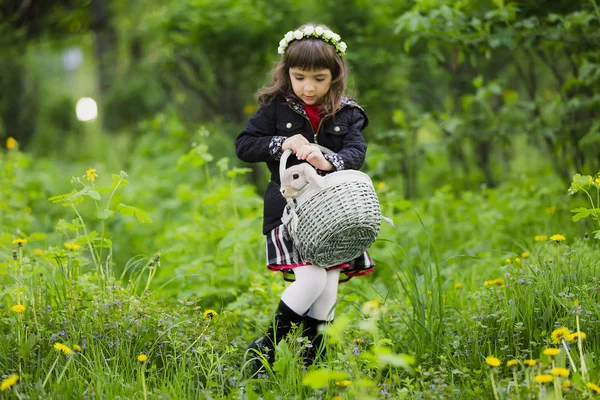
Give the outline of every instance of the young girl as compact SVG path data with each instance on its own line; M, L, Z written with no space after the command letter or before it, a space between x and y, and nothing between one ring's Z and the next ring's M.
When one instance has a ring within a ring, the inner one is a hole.
M283 292L275 317L275 325L270 327L264 336L254 341L249 348L261 352L272 363L274 347L295 325L302 325L313 346L305 358L307 363L313 362L322 337L318 334L319 326L333 319L339 281L343 282L354 276L369 274L375 265L366 251L360 258L326 269L295 258L294 243L289 239L281 220L286 201L280 192L279 161L284 150L290 149L296 154L289 157L287 167L304 162L310 163L321 175L346 169L359 169L363 164L367 146L360 131L369 124L365 112L356 102L344 95L347 81L347 69L344 57L346 45L339 36L323 25L306 24L293 31L288 32L280 42L278 52L284 55L273 70L271 82L257 92L260 108L236 139L236 155L245 162L266 162L271 175L264 199L264 211L263 232L266 236L267 267L271 270L284 272L284 280L289 272L296 278ZM309 143L317 143L332 150L334 154L325 154ZM341 271L348 277L340 281Z

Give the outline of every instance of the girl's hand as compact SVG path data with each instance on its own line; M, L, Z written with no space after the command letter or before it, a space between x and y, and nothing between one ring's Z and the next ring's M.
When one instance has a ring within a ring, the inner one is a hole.
M288 149L290 149L295 153L297 153L299 149L305 145L309 145L309 141L301 134L297 134L295 135L290 137L285 140L282 144L282 151L284 151Z
M318 169L324 171L333 171L334 169L333 165L326 159L324 158L323 154L319 148L306 144L299 149L296 153L296 157L300 160L305 160L313 166Z

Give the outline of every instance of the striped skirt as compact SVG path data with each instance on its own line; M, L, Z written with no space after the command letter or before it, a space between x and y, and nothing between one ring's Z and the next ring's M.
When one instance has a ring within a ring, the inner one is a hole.
M310 265L310 263L299 259L292 240L287 234L284 227L283 223L266 234L266 250L267 268L272 271L282 271L284 280L289 281L295 280L291 276L294 268ZM373 271L375 264L366 250L362 255L355 259L339 265L329 267L325 269L341 269L345 277L340 279L340 282L345 282L355 276L367 275Z

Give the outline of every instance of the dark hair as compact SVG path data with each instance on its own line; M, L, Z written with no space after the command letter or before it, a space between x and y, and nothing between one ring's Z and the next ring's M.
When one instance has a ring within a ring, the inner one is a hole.
M336 53L334 46L320 39L311 37L306 39L295 40L289 43L282 58L273 69L271 81L257 92L258 100L261 105L267 104L280 94L289 95L294 95L292 86L289 76L289 68L297 68L307 71L311 70L330 69L332 80L329 90L322 103L324 114L328 116L334 116L339 106L347 85L347 67L344 59ZM309 25L329 30L328 26L322 25L305 24L296 29L300 30Z

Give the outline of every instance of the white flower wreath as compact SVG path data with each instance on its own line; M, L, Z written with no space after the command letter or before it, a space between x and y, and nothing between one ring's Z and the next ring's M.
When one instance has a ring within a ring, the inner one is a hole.
M295 40L300 40L306 38L317 38L333 45L336 51L340 56L344 56L347 48L347 45L342 41L340 36L330 30L325 30L321 27L316 27L309 25L300 30L292 31L287 32L283 39L279 43L278 54L284 54L287 47L288 47L289 43Z

